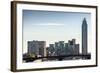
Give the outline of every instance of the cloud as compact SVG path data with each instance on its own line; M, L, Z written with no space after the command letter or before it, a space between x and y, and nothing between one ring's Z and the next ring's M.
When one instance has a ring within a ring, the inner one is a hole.
M43 23L45 24L41 23L43 24L36 24L39 25L50 26L61 26L65 24L52 23Z

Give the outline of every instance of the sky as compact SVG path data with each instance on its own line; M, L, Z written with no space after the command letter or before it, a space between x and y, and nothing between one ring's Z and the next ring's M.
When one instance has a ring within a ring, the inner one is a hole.
M27 52L27 41L31 41L35 40L42 41L46 41L46 46L49 46L49 44L60 41L63 41L68 42L68 40L72 40L73 38L76 39L76 43L79 44L80 44L80 49L81 47L81 38L82 22L85 17L89 28L88 27L88 32L90 36L91 34L90 30L91 31L90 27L91 29L90 23L91 25L91 14L89 13L84 13L80 12L82 13L76 12L67 12L49 11L29 10L23 10L23 15L22 19L24 20L22 20L23 26L23 46L24 52Z

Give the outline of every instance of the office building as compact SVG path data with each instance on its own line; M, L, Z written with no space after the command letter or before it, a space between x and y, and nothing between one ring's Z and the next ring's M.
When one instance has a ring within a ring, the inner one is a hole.
M82 23L82 54L86 55L87 53L87 48L88 40L87 42L88 38L87 40L88 35L87 37L88 33L87 24L87 22L85 18L84 19Z

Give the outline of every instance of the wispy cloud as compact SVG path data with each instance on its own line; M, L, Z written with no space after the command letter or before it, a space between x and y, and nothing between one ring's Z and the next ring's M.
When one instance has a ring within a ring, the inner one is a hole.
M49 26L61 26L65 24L53 23L43 23L41 24L35 24L38 25Z

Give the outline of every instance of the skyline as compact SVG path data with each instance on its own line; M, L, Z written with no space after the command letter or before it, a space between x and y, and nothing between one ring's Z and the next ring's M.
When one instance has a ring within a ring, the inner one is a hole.
M61 39L60 41L56 41L52 43L49 43L49 46L45 46L48 47L50 46L50 44L54 44L62 41ZM69 41L64 41L62 42L67 43L72 39L67 40ZM39 40L37 40L31 40L31 42L34 41L32 42L37 41ZM43 40L41 41L38 42L45 42L46 44L46 41ZM71 40L75 39L75 43L76 41L76 39L74 38ZM27 43L29 42L28 40ZM79 44L78 42L77 44Z
M23 44L24 52L27 48L26 44L27 45L26 41L27 42L28 41L37 40L41 41L45 40L47 42L46 46L51 43L51 44L55 42L56 41L68 41L68 39L76 38L74 39L78 40L75 42L78 43L81 45L81 28L83 19L86 18L89 29L88 28L89 35L91 35L90 28L91 28L90 23L91 25L91 14L87 13L70 12L61 12L51 11L47 11L31 10L23 10Z
M55 61L70 60L86 59L91 59L91 53L88 53L88 50L86 54L83 47L82 49L82 53L79 52L79 50L80 44L76 44L76 39L71 39L70 41L69 39L67 43L64 42L66 41L57 41L53 44L49 44L48 48L47 46L46 48L46 41L41 41L35 40L26 42L28 43L28 52L24 53L23 56L23 61L26 62L33 62L39 59L40 60L36 62L50 61L54 61L55 59Z

